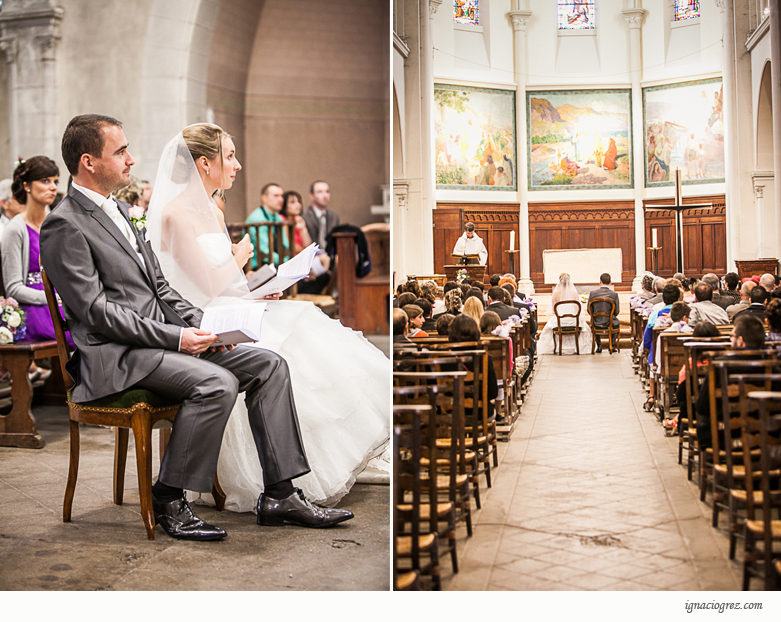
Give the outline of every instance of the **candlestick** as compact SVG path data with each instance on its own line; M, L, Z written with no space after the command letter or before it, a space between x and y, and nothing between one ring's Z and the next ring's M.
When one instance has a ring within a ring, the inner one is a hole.
M657 229L653 227L652 232L652 244L653 248L658 246L657 241Z
M510 246L509 250L514 250L515 237L515 233L516 232L512 231L510 233Z

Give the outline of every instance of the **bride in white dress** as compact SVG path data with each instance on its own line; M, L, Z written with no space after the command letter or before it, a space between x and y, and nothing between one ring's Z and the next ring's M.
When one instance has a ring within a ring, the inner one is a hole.
M294 481L310 499L323 505L335 505L349 490L369 460L384 453L390 434L390 363L386 356L360 334L329 318L310 302L268 300L259 342L253 345L279 353L288 362L300 428L312 472ZM170 285L193 304L202 308L227 304L254 304L243 297L250 292L242 268L252 254L248 238L233 246L225 229L223 216L205 188L228 189L240 168L231 138L216 126L200 123L185 129L164 148L147 217L148 238ZM254 511L263 483L261 467L248 421L243 395L239 396L224 432L217 474L227 497L226 509L239 512ZM219 153L211 160L201 156L201 167L196 166L188 146L208 133L219 137Z
M558 327L558 322L554 310L554 306L557 302L572 300L576 301L580 300L577 290L571 282L570 274L564 273L559 276L559 281L552 294L551 301L547 313L550 318L543 329L537 344L538 354L554 354L554 329ZM578 317L578 324L581 329L578 345L580 352L590 351L591 343L591 330L585 318L585 305L581 305L580 313ZM574 334L564 334L561 354L573 354L577 353ZM563 304L558 307L559 315L577 313L578 307L574 304ZM575 318L562 318L562 326L575 326ZM558 335L555 342L558 343Z

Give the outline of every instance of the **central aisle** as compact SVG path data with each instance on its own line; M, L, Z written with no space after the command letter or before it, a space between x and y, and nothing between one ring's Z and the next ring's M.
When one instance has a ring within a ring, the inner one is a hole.
M452 575L445 564L443 589L454 590L740 590L740 565L727 559L728 537L710 526L710 508L700 503L696 484L687 481L685 470L677 464L677 437L666 438L654 415L643 411L644 394L626 353L610 355L605 351L602 355L540 356L539 366L512 440L499 446L501 460L492 489L485 492L482 510L478 512L473 538L459 540L460 574Z

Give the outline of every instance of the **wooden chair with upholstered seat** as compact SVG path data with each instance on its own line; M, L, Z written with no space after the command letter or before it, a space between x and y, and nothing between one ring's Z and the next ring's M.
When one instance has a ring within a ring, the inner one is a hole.
M588 301L587 310L590 317L590 326L592 334L592 348L591 353L594 354L596 347L596 336L608 337L608 345L611 356L613 352L613 335L616 335L616 352L620 352L620 326L617 327L613 325L613 316L615 312L615 301L606 297L596 297ZM595 311L593 307L595 303L604 303L610 305L610 311ZM596 326L596 319L602 317L606 317L608 321L608 327Z
M562 356L563 344L563 336L573 335L575 339L576 351L579 355L579 338L581 331L579 320L582 307L580 301L575 300L559 301L554 306L554 313L557 320L557 325L553 330L554 354L556 351L556 336L558 336L558 354ZM576 313L560 313L558 308L562 305L576 305L577 309ZM562 326L562 319L574 318L574 326Z
M85 403L75 403L70 400L74 383L66 368L66 364L70 357L69 347L65 337L67 326L66 320L62 317L52 285L43 269L41 273L45 293L55 332L59 359L68 395L67 399L70 433L70 463L63 508L63 522L70 522L79 466L80 444L79 425L84 424L116 427L114 467L114 504L121 505L123 501L125 470L129 435L129 429L134 432L141 512L149 540L154 540L155 520L152 507L152 428L159 424L171 426L180 405L144 389L131 389ZM225 498L215 477L213 492L218 511L224 508ZM165 434L161 443L161 450L165 439Z

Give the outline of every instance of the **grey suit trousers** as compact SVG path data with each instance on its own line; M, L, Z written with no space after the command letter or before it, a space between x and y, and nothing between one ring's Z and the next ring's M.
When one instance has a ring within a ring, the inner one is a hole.
M207 352L198 357L178 352L166 351L159 366L135 386L147 389L183 404L176 416L169 444L160 468L159 480L170 486L201 492L211 492L224 430L239 392L244 390L250 425L262 467L265 486L304 475L310 470L301 437L286 360L272 352L255 347L239 346L231 352Z

